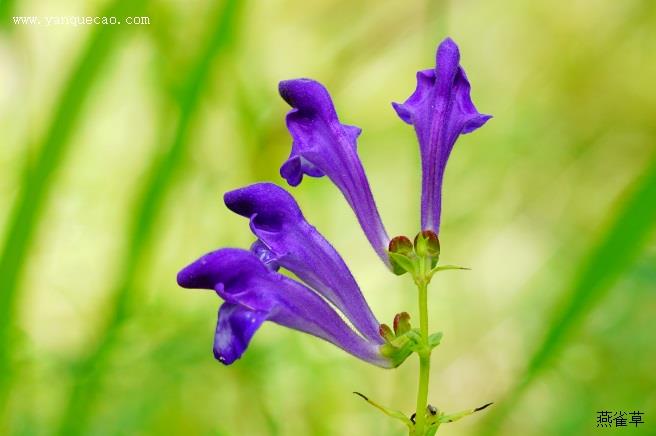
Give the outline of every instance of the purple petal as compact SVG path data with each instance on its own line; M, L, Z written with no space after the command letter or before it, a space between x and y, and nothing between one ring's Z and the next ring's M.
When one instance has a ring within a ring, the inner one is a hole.
M353 210L366 236L374 249L386 265L390 267L387 251L389 240L380 217L363 167L357 153L356 141L361 131L358 127L345 125L340 123L331 98L327 90L318 82L308 79L282 81L279 86L280 95L293 108L286 116L287 126L293 140L291 152L288 159L281 167L280 172L290 185L295 186L301 182L304 174L314 177L328 176L340 190Z
M257 239L251 246L250 250L260 259L262 263L266 265L270 270L277 271L280 267L280 265L276 254L270 250L268 246L261 241Z
M422 161L422 229L439 233L441 209L442 182L448 158L459 135L469 133L484 125L491 116L479 113L470 98L470 86L463 68L459 65L460 57L458 48L454 41L447 37L439 46L437 52L435 69L419 71L417 75L417 89L403 104L393 103L394 108L401 119L407 123L414 125L419 142Z
M253 232L259 239L254 245L256 254L266 263L272 262L292 272L342 311L360 333L371 341L383 343L378 331L379 324L365 300L355 280L344 261L333 247L314 227L307 223L293 197L283 189L273 183L257 183L225 194L224 199L228 208L237 213L250 219L250 225Z
M178 273L178 285L187 288L214 289L227 305L225 317L220 312L215 339L215 354L227 364L240 357L259 324L266 320L319 337L334 344L349 353L365 361L385 368L393 366L390 360L380 354L380 344L366 340L354 332L326 302L310 289L300 283L267 268L254 253L242 249L227 248L208 253Z
M267 318L268 312L254 311L240 305L225 302L219 310L213 350L215 358L227 366L240 358L246 349L253 335Z

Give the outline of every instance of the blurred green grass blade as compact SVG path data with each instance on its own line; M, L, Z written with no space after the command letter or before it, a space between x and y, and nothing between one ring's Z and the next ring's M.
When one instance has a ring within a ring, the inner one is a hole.
M0 410L6 397L9 381L11 346L11 329L14 321L20 276L26 264L26 256L46 201L57 170L61 165L70 147L70 138L74 128L80 117L84 102L95 80L109 56L118 45L119 37L126 35L126 28L110 26L93 26L92 32L80 56L55 103L53 117L38 147L38 154L33 161L29 160L21 179L21 188L9 217L5 232L4 242L0 256ZM116 16L135 15L139 10L140 2L133 2L126 0L117 0L102 12L102 16Z
M0 0L0 28L11 28L13 25L12 16L15 10L15 0Z
M484 434L497 434L501 424L525 391L557 354L570 335L596 303L600 302L625 270L629 268L642 251L656 225L656 154L635 182L632 190L618 206L618 211L602 236L582 262L569 287L570 291L556 308L551 318L544 338L531 358L523 376L508 396L497 413L492 415Z
M186 143L192 120L202 96L202 91L218 54L225 53L228 44L232 41L239 9L244 3L237 0L228 0L225 4L218 8L216 16L209 23L210 35L184 82L179 98L180 115L177 126L166 152L155 159L132 211L133 220L126 236L126 253L122 260L121 270L111 290L107 313L107 317L96 344L91 347L91 352L76 365L74 386L62 415L58 434L72 435L85 433L112 349L116 344L119 330L125 320L130 316L136 291L133 285L139 266L144 263L145 254L151 241L153 226L164 202L166 194L171 184L175 171L183 160Z

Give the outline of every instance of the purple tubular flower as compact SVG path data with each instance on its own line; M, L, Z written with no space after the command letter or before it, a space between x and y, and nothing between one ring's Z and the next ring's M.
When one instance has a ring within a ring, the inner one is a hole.
M313 177L327 176L340 190L353 210L368 240L383 262L390 267L387 251L389 240L380 217L363 167L357 153L356 141L361 132L360 128L340 123L330 95L324 86L314 80L306 79L294 79L280 82L279 87L280 96L293 108L286 116L287 126L293 140L290 156L281 167L280 172L290 185L297 186L302 180L304 174Z
M437 48L436 68L417 72L417 89L403 104L393 103L394 108L401 119L407 123L414 125L420 148L422 163L422 195L421 218L422 230L432 230L439 234L441 208L441 196L443 177L448 158L459 135L472 132L485 124L492 116L479 113L470 98L470 86L463 68L459 65L460 57L458 48L454 41L447 37Z
M291 271L309 286L329 301L343 313L366 339L379 344L384 343L378 331L379 324L365 300L355 280L344 261L328 241L312 226L307 222L293 197L283 189L273 183L259 183L225 193L224 200L227 207L236 213L250 219L251 230L258 238L252 249L265 264L279 266Z
M197 288L214 290L225 301L219 311L214 344L214 354L217 359L227 365L241 357L257 329L266 320L316 336L334 344L349 353L367 362L386 368L393 366L391 360L382 356L379 343L368 341L355 333L325 301L310 289L298 282L271 270L253 252L232 248L225 248L207 254L180 271L177 278L179 285L186 288Z

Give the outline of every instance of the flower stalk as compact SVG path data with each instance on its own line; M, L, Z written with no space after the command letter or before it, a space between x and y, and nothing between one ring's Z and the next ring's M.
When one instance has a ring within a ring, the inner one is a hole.
M440 250L439 238L433 231L422 231L414 239L415 267L410 271L418 291L418 307L420 322L419 334L420 340L416 351L419 358L419 375L416 406L414 435L424 436L427 426L428 392L430 373L431 354L435 344L431 344L428 328L428 303L427 299L428 287L433 275L436 271Z
M425 430L426 416L425 412L428 404L428 391L430 371L430 363L432 350L428 343L428 321L427 298L427 289L430 278L426 273L426 263L424 258L420 263L420 277L415 278L418 290L418 304L420 320L420 329L421 345L418 351L420 369L417 395L415 434L418 435L423 435Z
M409 272L417 288L419 319L419 328L416 332L416 341L413 351L417 353L419 360L419 375L415 413L413 417L413 424L410 428L410 435L423 436L427 434L434 434L439 424L435 422L428 422L429 415L432 417L437 414L436 409L428 404L428 391L430 375L430 365L432 350L440 343L441 333L429 335L428 322L428 286L434 274L445 268L437 266L440 253L440 243L436 232L425 230L417 234L412 244L406 236L399 236L392 239L389 246L390 262L398 276Z

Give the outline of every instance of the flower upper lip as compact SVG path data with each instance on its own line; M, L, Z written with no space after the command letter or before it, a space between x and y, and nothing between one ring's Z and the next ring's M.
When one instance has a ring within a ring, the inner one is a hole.
M279 83L279 93L284 100L297 111L308 112L321 112L326 116L337 118L337 115L333 105L330 95L324 86L312 79L306 78L284 80Z

